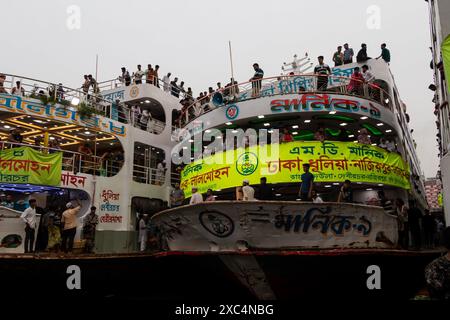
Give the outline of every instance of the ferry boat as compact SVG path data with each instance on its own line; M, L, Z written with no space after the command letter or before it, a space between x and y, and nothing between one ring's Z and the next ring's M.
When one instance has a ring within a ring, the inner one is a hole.
M209 94L201 101L183 101L157 86L147 83L125 85L116 79L96 84L99 90L89 93L26 77L6 74L5 89L13 88L19 80L25 93L0 93L0 135L2 143L1 188L24 200L35 197L39 207L61 210L70 199L81 199L80 220L94 204L100 217L96 235L96 264L85 262L92 268L100 270L109 264L100 258L123 259L121 266L114 269L117 277L123 277L123 265L127 259L134 259L129 269L146 263L160 275L150 281L160 294L174 295L167 285L177 286L176 297L192 297L192 275L203 276L197 284L199 296L209 296L217 283L229 286L238 295L267 299L307 296L332 287L354 295L369 294L365 282L351 283L350 274L365 274L369 264L383 264L388 277L404 287L389 285L388 296L409 295L421 285L420 269L435 255L398 250L397 215L382 208L377 192L382 189L388 199L414 200L421 209L427 207L420 165L411 134L406 106L401 100L388 64L379 60L367 60L367 64L375 77L373 84L357 83L357 90L350 90L351 75L357 63L332 68L325 87L318 89L318 76L311 73L295 73L261 79L256 88L254 82L237 83L232 79L229 86ZM0 228L0 236L5 244L0 250L19 264L25 257L11 254L23 252L24 230L18 212L2 208L0 224L7 220L15 227ZM161 252L145 256L137 256L137 223L140 214L149 214L160 238ZM179 182L187 198L191 195L191 187L196 186L202 193L212 188L217 201L170 208L170 196L174 182ZM235 201L235 190L246 179L256 190L263 175L274 189L274 200ZM325 202L321 203L298 201L298 191L303 163L308 163L315 177L314 188ZM351 180L355 203L337 203L339 187L346 179ZM85 259L58 256L45 258L38 272L53 272L55 267L47 267L50 260L84 263ZM151 113L151 121L141 123L133 112L138 107ZM368 131L373 144L358 144L357 137L362 128ZM293 138L291 142L279 143L277 129L286 129ZM20 128L23 143L8 141L10 130ZM395 150L388 151L378 146L382 138L395 142ZM322 127L328 136L324 142L314 140L314 133ZM220 140L229 140L234 141L226 151L217 147ZM322 276L323 282L309 277L314 271ZM40 159L21 158L25 151ZM229 162L211 161L228 156L233 160ZM255 141L248 128L260 133ZM228 296L225 292L214 292L216 296Z

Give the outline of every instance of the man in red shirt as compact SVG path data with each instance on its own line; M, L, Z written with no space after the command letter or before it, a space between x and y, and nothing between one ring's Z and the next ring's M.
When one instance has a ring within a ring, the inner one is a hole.
M354 71L351 77L350 83L347 87L348 92L352 94L362 95L363 91L363 88L364 78L361 72L359 67L355 67Z

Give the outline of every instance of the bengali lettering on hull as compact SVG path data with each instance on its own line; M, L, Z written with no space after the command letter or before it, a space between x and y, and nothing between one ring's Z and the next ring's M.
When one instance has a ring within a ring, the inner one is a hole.
M276 202L261 201L253 202L221 202L207 203L167 210L154 216L152 220L161 231L163 241L167 242L169 249L175 251L232 251L244 248L253 249L350 248L394 248L397 242L397 224L396 217L389 215L380 207L353 204L333 203L318 204L308 203Z

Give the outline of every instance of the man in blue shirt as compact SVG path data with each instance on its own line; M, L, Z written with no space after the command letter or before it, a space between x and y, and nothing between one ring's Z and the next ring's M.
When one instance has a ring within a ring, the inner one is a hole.
M260 79L262 79L264 75L264 71L261 69L257 63L254 63L253 66L255 73L253 77L248 81L251 81L252 83L252 97L255 97L259 95L259 92L261 88L262 80Z
M301 201L311 201L311 196L313 188L314 176L313 174L309 172L310 166L309 164L303 164L303 169L304 173L301 176L301 181L300 190L299 194Z

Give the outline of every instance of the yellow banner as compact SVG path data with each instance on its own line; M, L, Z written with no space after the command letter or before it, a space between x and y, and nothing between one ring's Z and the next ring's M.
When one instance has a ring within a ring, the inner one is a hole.
M250 184L259 184L261 177L266 176L269 183L300 183L303 172L303 164L309 164L311 173L315 175L315 182L342 182L347 179L353 182L361 182L390 185L406 189L410 189L409 168L398 153L392 153L378 147L348 142L330 142L306 141L304 142L293 142L274 145L255 146L222 152L187 165L181 173L181 187L187 196L191 196L191 187L195 185L202 194L209 189L216 190L234 187L242 185L243 180L249 180Z

